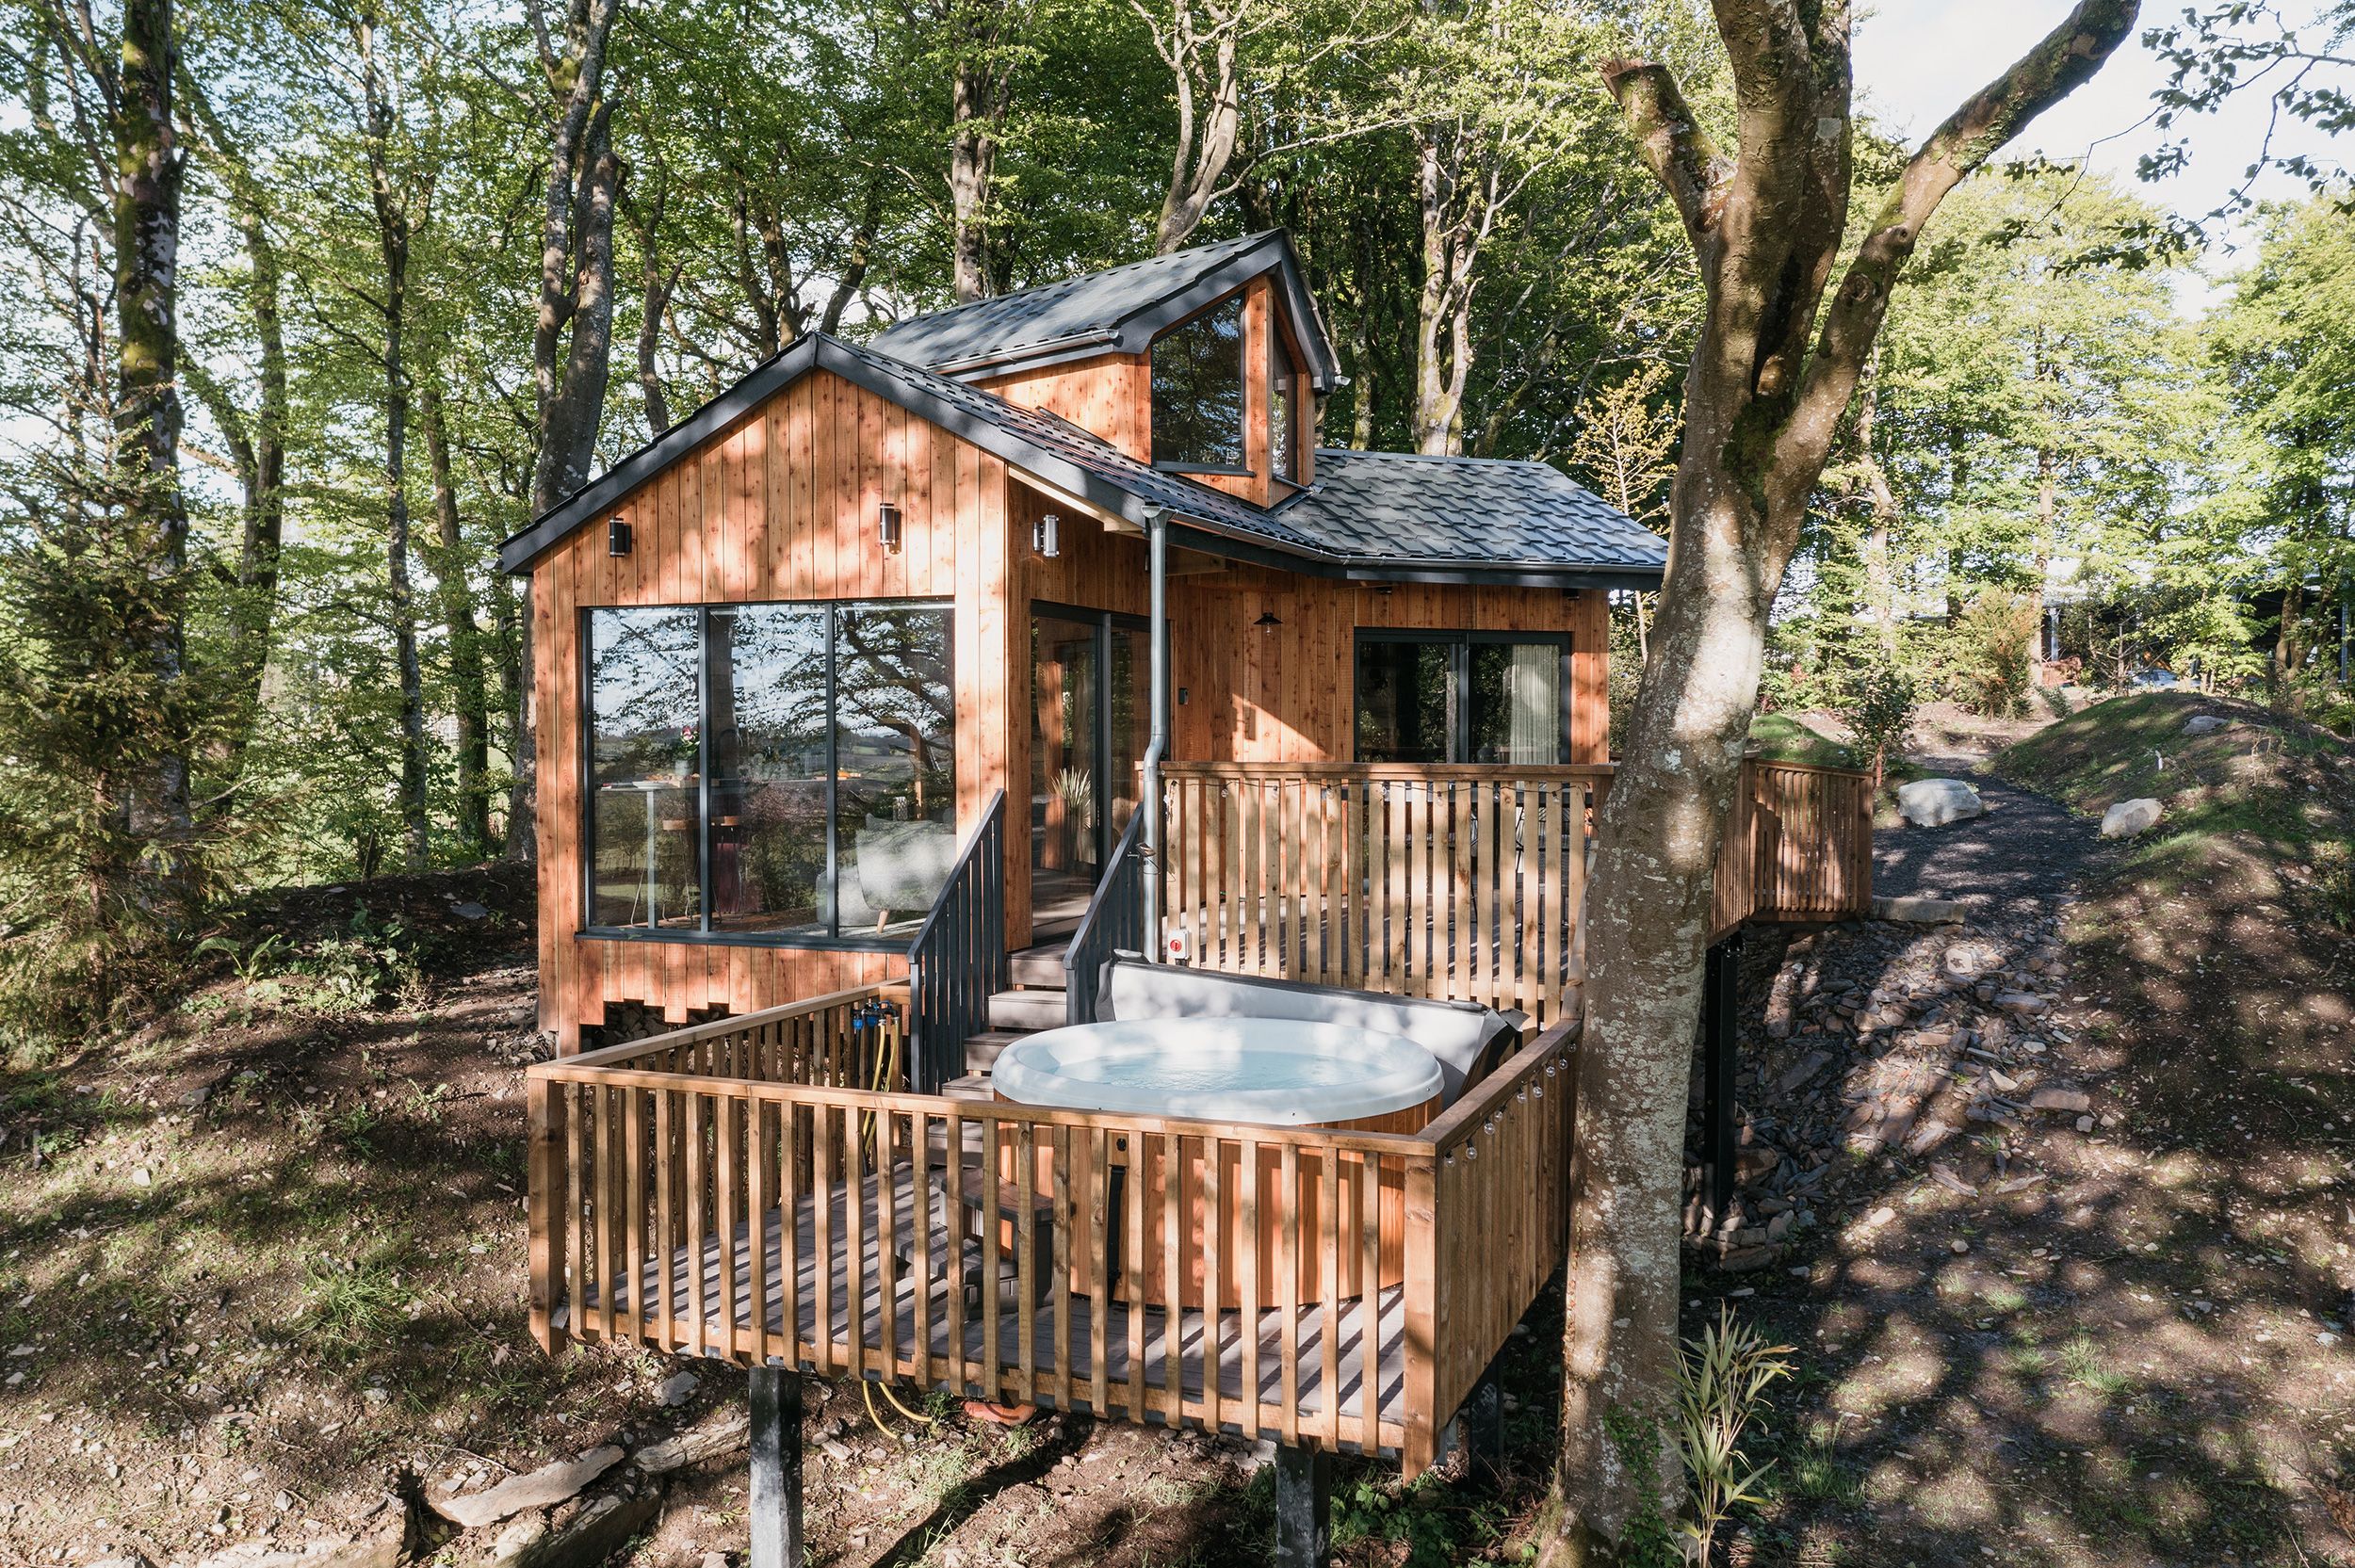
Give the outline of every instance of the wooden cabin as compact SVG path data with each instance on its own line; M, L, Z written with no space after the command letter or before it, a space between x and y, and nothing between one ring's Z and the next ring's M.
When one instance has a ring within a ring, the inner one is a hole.
M531 1314L545 1347L573 1335L733 1360L753 1371L755 1498L779 1496L798 1367L1277 1440L1279 1523L1295 1547L1318 1534L1290 1509L1340 1449L1428 1465L1502 1342L1566 1256L1586 868L1608 762L1606 593L1659 584L1662 542L1542 463L1344 451L1317 444L1336 361L1288 239L1274 233L1163 256L901 323L859 345L810 334L506 542L502 564L530 575L539 777L541 1018L562 1050L530 1071ZM1520 1045L1412 1130L1270 1125L1014 1105L980 1078L1015 1030L1093 1019L1103 961L1126 948L1197 968L1484 1004L1526 1021ZM1752 764L1718 865L1717 925L1854 913L1869 896L1869 796L1854 772Z
M903 322L863 345L807 335L506 543L502 565L531 577L541 870L542 1024L572 1050L632 1002L671 1022L758 1009L903 974L908 946L986 801L1004 790L1003 941L1015 952L1071 930L1137 803L1150 705L1148 527L1167 527L1168 760L1208 764L1579 765L1608 762L1606 590L1658 585L1662 542L1545 464L1320 448L1317 411L1337 381L1335 357L1287 237L1272 233L1165 256Z

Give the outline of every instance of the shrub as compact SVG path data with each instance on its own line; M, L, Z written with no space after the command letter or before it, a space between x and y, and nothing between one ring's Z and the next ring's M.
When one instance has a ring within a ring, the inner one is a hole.
M1947 695L1959 705L1984 717L2013 718L2023 712L2033 677L2031 648L2038 630L2036 601L2006 590L1991 588L1982 590L1949 628L1944 649L1944 684Z
M1693 1517L1683 1525L1697 1562L1708 1568L1717 1535L1739 1507L1755 1506L1764 1499L1758 1487L1773 1464L1750 1465L1740 1445L1747 1427L1762 1409L1765 1389L1792 1371L1790 1346L1771 1345L1753 1327L1735 1322L1730 1306L1722 1304L1719 1321L1681 1348L1678 1367L1678 1415L1675 1438L1692 1490Z
M1892 661L1866 665L1853 673L1843 687L1834 709L1854 732L1856 750L1868 759L1876 790L1881 785L1888 750L1902 743L1920 704L1920 691L1911 672Z

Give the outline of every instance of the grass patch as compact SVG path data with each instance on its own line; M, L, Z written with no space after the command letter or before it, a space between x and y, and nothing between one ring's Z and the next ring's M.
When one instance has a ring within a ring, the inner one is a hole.
M1814 766L1846 768L1858 765L1849 748L1787 714L1778 712L1755 715L1749 730L1749 746L1756 754L1769 760Z

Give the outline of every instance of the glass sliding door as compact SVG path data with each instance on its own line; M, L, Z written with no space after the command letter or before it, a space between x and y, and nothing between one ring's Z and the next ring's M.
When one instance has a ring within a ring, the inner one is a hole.
M1111 813L1104 831L1108 844L1118 841L1141 802L1143 757L1150 737L1150 637L1146 627L1122 620L1113 621L1109 633L1110 672L1108 683L1109 772Z
M1095 885L1099 863L1097 788L1100 778L1102 623L1041 613L1032 619L1032 692L1030 803L1033 922L1077 919Z
M1067 929L1082 915L1114 842L1138 808L1143 753L1150 733L1149 653L1147 630L1135 620L1101 612L1040 606L1033 612L1029 829L1031 846L1033 925L1045 934Z
M1361 639L1357 652L1356 707L1356 761L1368 763L1436 764L1452 761L1455 690L1452 678L1454 645L1447 638Z
M1570 643L1567 637L1547 634L1452 631L1359 631L1356 646L1355 724L1356 760L1362 763L1549 765L1568 761L1570 740Z

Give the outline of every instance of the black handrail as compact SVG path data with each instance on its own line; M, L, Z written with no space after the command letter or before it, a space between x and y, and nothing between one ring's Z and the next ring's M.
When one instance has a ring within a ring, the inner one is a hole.
M911 1085L917 1093L935 1093L963 1073L965 1041L986 1028L989 998L1011 983L1005 934L1004 842L1005 793L995 791L908 951L910 996L909 1059Z
M1087 910L1067 946L1062 962L1065 973L1066 1022L1073 1025L1097 1022L1098 989L1103 964L1116 950L1142 951L1145 946L1140 831L1144 810L1132 814L1092 896Z

